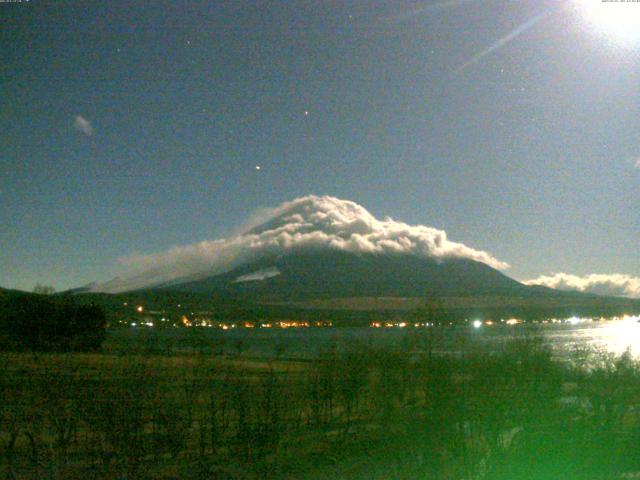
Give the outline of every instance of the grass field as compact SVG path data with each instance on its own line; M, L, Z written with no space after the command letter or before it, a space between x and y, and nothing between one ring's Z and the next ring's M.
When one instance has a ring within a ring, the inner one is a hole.
M629 356L617 358L584 350L575 353L570 362L557 362L541 342L525 338L515 339L490 353L471 346L459 356L435 355L434 338L425 336L406 348L384 348L356 345L349 349L328 349L315 361L246 358L239 355L2 354L0 419L1 479L55 479L192 479L324 478L357 479L429 478L496 479L601 479L628 478L640 471L638 407L640 403L640 368Z

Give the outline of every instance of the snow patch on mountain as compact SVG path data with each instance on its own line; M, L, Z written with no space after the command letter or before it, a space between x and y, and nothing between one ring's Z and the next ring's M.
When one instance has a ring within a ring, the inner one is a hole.
M274 277L281 274L280 269L273 267L257 271L237 277L234 281L234 283L237 283L253 281L259 281Z

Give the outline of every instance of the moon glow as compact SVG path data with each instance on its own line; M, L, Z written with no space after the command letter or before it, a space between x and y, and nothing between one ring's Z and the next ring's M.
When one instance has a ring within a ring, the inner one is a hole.
M640 43L640 2L637 1L623 0L608 1L604 0L575 0L577 9L584 17L587 22L600 32L618 43L629 44L636 44Z

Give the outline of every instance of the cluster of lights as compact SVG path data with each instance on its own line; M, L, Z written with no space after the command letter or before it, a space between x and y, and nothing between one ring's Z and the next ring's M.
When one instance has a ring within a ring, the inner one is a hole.
M132 327L139 327L137 326L144 327L153 327L155 326L153 322L149 321L145 321L147 322L131 322L130 325Z
M565 323L567 324L576 325L596 320L605 320L604 318L596 319L573 316L565 319L561 319L553 318L540 321L535 320L531 323L541 323L546 324L550 323L555 324L561 324ZM484 325L491 326L495 324L492 320L472 320L472 326L477 329L481 328ZM525 323L523 319L511 318L508 320L502 319L499 322L510 326L513 326ZM618 317L614 317L609 320L618 320ZM626 316L622 318L627 318Z
M289 320L273 322L263 322L257 323L246 321L239 325L226 323L213 322L207 318L199 318L191 319L185 315L182 315L179 323L185 327L201 327L218 328L224 330L236 329L238 326L242 328L307 328L311 326L322 327L332 327L333 323L329 321L318 321L314 322ZM542 320L533 320L532 323L553 324L564 324L577 325L588 322L610 320L614 321L639 322L640 316L626 314L622 316L591 318L574 316L563 319L553 318ZM434 326L434 323L424 322L388 321L384 322L376 321L370 323L371 328L401 328L412 327L417 328ZM119 323L135 327L139 326L154 327L154 322L147 317L146 321L140 322L129 322L122 320ZM477 330L485 325L490 327L495 323L491 320L484 320L476 319L471 321L471 325ZM500 319L500 323L512 326L523 324L524 320L515 318ZM145 311L144 305L135 306L135 311L140 314ZM163 317L159 321L163 323L170 322L169 318ZM122 304L127 307L127 301ZM454 325L450 321L449 325ZM173 324L174 328L178 326Z
M309 322L286 321L285 321L280 321L282 322L277 322L276 325L281 328L305 328L310 326Z
M370 323L370 327L375 328L401 328L412 327L416 328L425 327L429 327L434 325L433 323L425 322L422 323L418 322L411 323L405 322L381 322L375 321Z
M199 327L218 328L224 330L229 330L239 328L245 328L249 329L256 328L308 328L312 326L321 327L332 327L334 323L326 321L318 321L313 323L306 321L289 321L267 322L256 323L246 321L240 324L232 323L224 323L215 322L205 319L197 319L191 320L186 315L182 315L180 322L184 327ZM142 325L153 326L153 322L137 323L139 322L133 322L129 325L133 326ZM161 322L170 321L162 317Z

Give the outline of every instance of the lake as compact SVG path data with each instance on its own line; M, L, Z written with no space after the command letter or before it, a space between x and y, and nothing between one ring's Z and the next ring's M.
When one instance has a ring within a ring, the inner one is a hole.
M213 328L141 328L115 329L110 331L104 346L105 351L122 354L133 353L173 354L198 352L206 354L244 355L258 357L278 357L312 359L333 348L342 349L357 346L376 348L395 348L420 350L428 338L436 339L439 351L455 354L471 348L499 349L501 345L513 338L538 338L548 344L558 356L566 356L583 347L589 347L619 355L628 349L634 356L640 357L640 324L636 316L623 319L540 324L505 325L483 325L477 328L472 325L418 328L399 328L337 327L329 328L249 329L239 328L225 331Z

